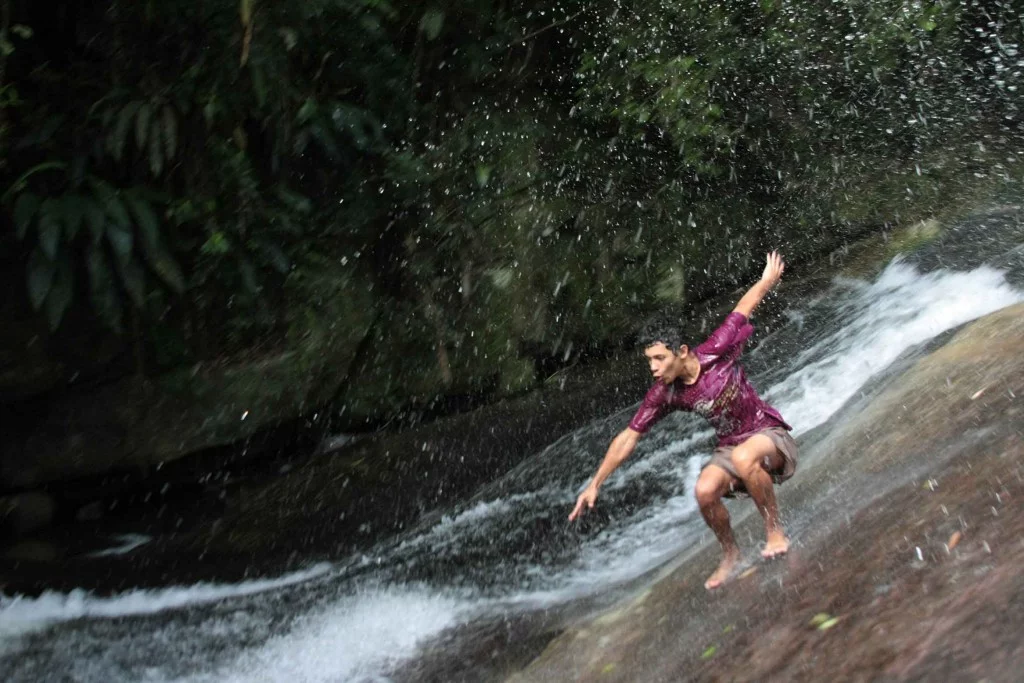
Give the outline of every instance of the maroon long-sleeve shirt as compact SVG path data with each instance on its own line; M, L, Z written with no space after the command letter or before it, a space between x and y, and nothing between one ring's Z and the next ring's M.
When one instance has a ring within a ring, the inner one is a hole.
M642 434L672 410L681 410L695 412L705 417L715 429L719 445L728 446L739 444L755 432L772 427L791 429L777 410L761 399L746 377L742 367L738 361L746 341L754 330L744 314L732 311L707 340L693 349L701 368L697 381L688 386L678 379L668 385L658 382L650 388L629 426Z

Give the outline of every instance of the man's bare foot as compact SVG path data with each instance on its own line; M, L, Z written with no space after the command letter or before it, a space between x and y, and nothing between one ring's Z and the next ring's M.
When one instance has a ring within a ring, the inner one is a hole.
M781 530L768 533L766 544L761 553L764 558L769 559L781 556L787 553L789 545L789 541Z
M709 590L713 590L721 586L730 578L740 559L740 554L738 550L725 553L719 566L716 570L705 582L705 588Z

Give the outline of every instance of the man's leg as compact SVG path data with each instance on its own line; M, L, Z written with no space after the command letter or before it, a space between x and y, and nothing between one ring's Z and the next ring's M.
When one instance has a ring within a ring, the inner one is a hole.
M734 477L723 469L713 464L705 467L698 478L695 490L696 498L705 521L715 534L723 549L723 558L718 568L705 582L705 587L710 590L718 587L727 580L740 559L740 553L731 529L728 512L721 499L734 481Z
M762 434L755 434L734 449L731 455L732 462L752 499L756 504L764 519L767 541L761 555L767 559L787 553L789 543L781 524L772 480L769 472L780 469L783 465L783 458L770 438Z

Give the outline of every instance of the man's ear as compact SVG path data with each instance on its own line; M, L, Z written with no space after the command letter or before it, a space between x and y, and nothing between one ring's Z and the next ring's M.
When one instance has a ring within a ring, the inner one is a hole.
M684 344L679 347L679 351L678 353L679 357L686 357L689 351L689 349L687 345Z

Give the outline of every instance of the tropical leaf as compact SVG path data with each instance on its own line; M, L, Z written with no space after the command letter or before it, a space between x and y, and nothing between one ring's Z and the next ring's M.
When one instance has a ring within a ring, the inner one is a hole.
M258 68L254 62L249 64L253 90L257 99L257 103L260 107L264 106L267 100L268 92L265 76L262 69Z
M260 290L256 274L256 270L251 261L243 255L239 255L238 261L239 271L241 275L244 288L249 294L255 297L258 296Z
M357 147L364 150L369 149L371 145L380 141L382 129L380 123L374 115L362 108L345 104L339 104L333 107L331 118L336 130L348 133Z
M6 203L13 194L19 193L24 190L30 177L40 172L56 170L66 170L67 164L63 162L44 162L33 167L24 173L10 185L0 198L0 203Z
M329 157L333 159L340 157L340 152L334 135L326 128L318 123L315 123L310 126L310 131L314 137L320 144Z
M162 128L164 144L164 152L166 160L169 162L175 157L178 143L177 124L177 119L171 106L165 106L162 110L162 114L163 124Z
M133 193L126 193L125 198L135 218L141 245L149 265L160 278L175 292L180 293L185 290L185 282L184 277L178 265L163 244L160 228L160 222L147 201Z
M316 114L318 107L316 100L312 98L307 98L297 113L296 118L297 122L301 124L307 122Z
M120 225L126 228L130 228L132 224L132 220L118 194L112 187L103 181L93 178L91 183L99 198L106 214L112 218Z
M436 8L431 8L424 13L419 24L420 30L423 31L427 39L431 41L437 38L440 34L443 27L445 16L444 12Z
M135 118L135 138L138 149L142 150L146 150L147 135L150 131L150 121L152 113L152 109L149 103L141 103L137 114Z
M120 260L116 261L117 270L120 277L121 283L135 307L140 309L144 308L146 296L145 272L143 267L135 260L130 259L125 261Z
M200 248L200 253L210 256L219 256L229 252L232 246L230 241L222 231L218 230L213 230L208 238Z
M232 134L233 139L238 149L243 152L246 150L248 143L248 137L242 127L236 126Z
M132 101L125 105L121 110L118 116L115 126L108 139L108 149L115 159L121 160L124 153L131 124L135 117L140 107L140 102L136 101Z
M105 227L107 220L106 215L102 207L98 202L86 199L84 209L85 220L92 236L92 243L95 245L99 244L106 232Z
M100 115L100 121L104 129L109 128L116 112L111 108L105 108ZM92 116L99 107L110 95L102 98L91 106L88 111ZM109 145L110 139L109 134L106 141Z
M287 27L278 28L277 34L281 37L285 44L287 52L295 48L298 42L298 34L294 29Z
M86 170L90 152L83 150L75 155L72 160L69 171L69 177L71 186L75 188L79 187L82 183L86 175ZM100 142L98 138L94 144L95 151L94 156L100 156Z
M476 166L476 178L478 186L482 188L486 187L489 181L492 171L492 166L481 164Z
M76 237L84 218L87 202L86 198L78 194L66 194L61 199L61 205L65 235L68 243Z
M15 147L17 149L23 149L40 146L45 146L59 129L64 122L66 117L62 114L45 117L42 121L34 121L35 125L31 128L31 132L20 140Z
M38 234L39 244L46 256L51 259L55 258L59 247L61 234L61 226L59 220L60 208L56 199L46 199L41 205L38 227Z
M73 294L74 277L71 259L66 256L57 264L51 288L46 299L46 312L51 330L55 330L59 325L61 320L71 301Z
M126 262L131 260L131 256L133 244L133 234L131 230L112 222L106 223L106 234L113 250L119 261Z
M29 192L24 192L17 198L14 208L13 217L17 232L18 239L23 239L40 204L39 198L35 195Z
M279 246L268 242L260 241L257 243L261 251L275 270L282 274L287 274L290 270L290 262L288 258Z
M161 135L161 123L154 119L148 140L149 142L149 159L150 169L154 176L159 176L162 171L164 162L163 155L163 149Z
M121 331L122 308L114 280L109 266L108 259L101 246L95 245L89 250L88 265L91 299L94 308L104 322L117 331Z
M142 243L157 244L161 243L160 221L147 201L134 193L129 192L125 194L125 199L138 226Z
M204 106L202 112L208 128L212 126L216 117L220 113L221 109L219 102L215 94L212 94Z
M276 189L276 193L281 201L290 209L303 214L308 214L312 209L312 203L309 198L293 191L280 184Z
M180 294L185 290L186 285L184 276L179 266L167 252L156 252L150 256L150 264L156 274L174 291Z
M30 302L34 310L39 310L50 291L54 276L55 264L37 247L30 256L27 271L27 283Z

